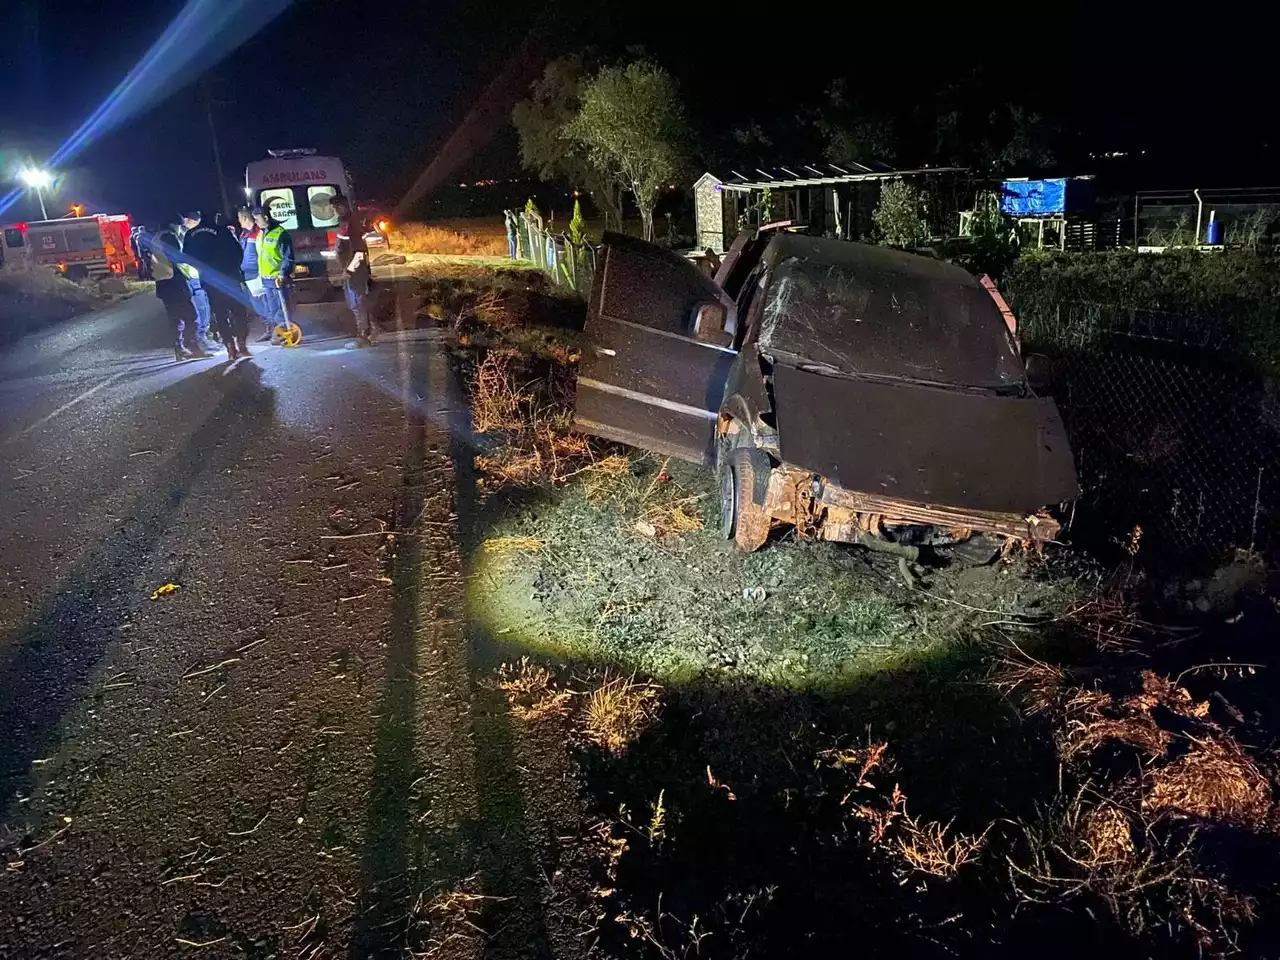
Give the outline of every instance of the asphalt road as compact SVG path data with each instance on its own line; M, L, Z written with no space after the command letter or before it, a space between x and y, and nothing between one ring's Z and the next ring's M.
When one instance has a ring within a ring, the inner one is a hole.
M426 342L394 342L358 352L302 313L307 339L299 349L259 348L251 361L174 361L156 300L143 296L20 342L0 359L0 777L0 957L327 956L399 955L414 883L449 880L461 867L448 837L476 805L463 629L464 592L457 532L459 407L444 354ZM151 600L165 583L179 589Z

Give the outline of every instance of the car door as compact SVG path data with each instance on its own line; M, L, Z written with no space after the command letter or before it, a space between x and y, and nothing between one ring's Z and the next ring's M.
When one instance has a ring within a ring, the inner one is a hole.
M725 327L730 301L714 282L700 273L691 262L663 248L621 235L605 234L588 309L584 347L577 384L574 426L584 432L694 462L713 463L715 426L727 376L736 355Z

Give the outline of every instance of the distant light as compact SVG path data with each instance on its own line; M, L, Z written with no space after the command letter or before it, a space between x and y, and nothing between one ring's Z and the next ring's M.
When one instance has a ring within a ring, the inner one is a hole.
M51 174L46 170L32 168L28 168L20 171L20 178L28 187L36 189L42 189L51 185L53 178Z

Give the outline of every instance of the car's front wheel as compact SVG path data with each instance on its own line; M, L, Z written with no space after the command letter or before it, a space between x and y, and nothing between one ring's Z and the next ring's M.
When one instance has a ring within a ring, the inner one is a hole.
M725 438L718 441L716 463L716 478L720 509L719 524L719 532L724 539L729 540L734 538L737 515L734 473L731 461L732 450Z
M721 492L721 531L725 539L731 539L744 554L762 548L769 535L772 519L754 499L756 484L768 484L769 459L764 453L749 447L737 447L726 457L722 457L721 476L718 487Z

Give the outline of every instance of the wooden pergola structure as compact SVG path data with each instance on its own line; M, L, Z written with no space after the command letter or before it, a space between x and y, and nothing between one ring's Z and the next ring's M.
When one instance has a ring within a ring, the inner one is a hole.
M734 169L726 179L707 172L694 183L697 249L723 252L741 228L784 219L806 226L809 233L858 241L870 233L872 212L878 202L882 182L902 178L915 179L967 175L967 167L932 167L896 170L884 165L838 164L824 163L757 168L746 173ZM766 210L762 200L768 196L772 208Z

